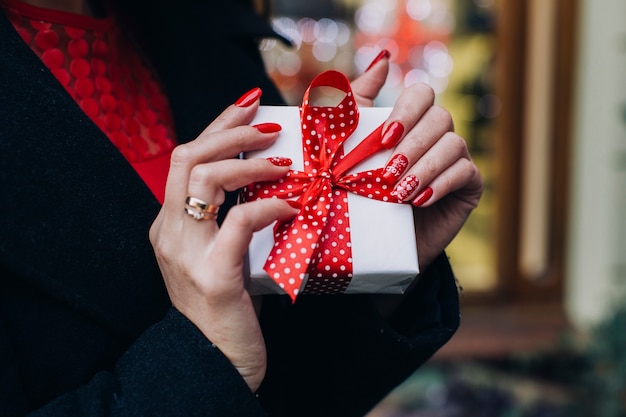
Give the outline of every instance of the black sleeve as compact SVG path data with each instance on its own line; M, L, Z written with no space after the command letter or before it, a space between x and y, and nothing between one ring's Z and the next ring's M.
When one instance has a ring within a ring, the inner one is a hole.
M258 401L234 367L222 353L204 337L200 331L189 320L176 310L172 308L164 319L147 330L118 361L113 372L98 372L89 383L72 392L68 392L45 406L31 413L34 416L264 416ZM8 398L9 394L19 396L18 380L5 381L14 392L4 392L1 415L20 415L17 407L11 407L11 402L21 403L20 398ZM9 347L5 340L0 345L5 376L15 375L15 362L11 360Z
M301 296L293 306L287 300L276 296L265 297L261 322L268 323L265 333L268 350L268 373L259 393L263 406L274 416L286 416L299 405L299 416L363 416L394 388L402 382L449 340L459 326L459 308L456 281L444 253L422 275L415 287L405 298L394 316L389 321L382 318L367 295L339 296Z

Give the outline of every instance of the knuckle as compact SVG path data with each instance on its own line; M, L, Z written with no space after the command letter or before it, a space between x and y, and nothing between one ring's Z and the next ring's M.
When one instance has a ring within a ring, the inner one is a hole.
M171 250L171 246L168 239L161 239L156 235L151 241L156 258L160 260L166 260L170 258Z
M247 126L242 126L232 129L233 134L233 138L237 143L241 144L245 144L250 138L251 129Z
M450 129L452 125L452 117L450 113L444 108L437 105L433 105L430 110L431 116L437 124L444 125Z
M241 230L245 230L251 228L251 219L248 211L246 205L248 204L241 204L233 207L229 210L227 215L229 223L233 226Z
M467 148L467 144L464 138L454 133L450 133L447 135L447 139L450 143L450 147L460 155L462 155L466 153Z
M175 147L171 155L170 162L172 166L177 167L189 165L193 159L193 154L190 148L190 144L183 144Z
M480 171L476 165L470 161L470 174L471 174L470 178L474 180L476 182L477 188L481 193L484 189L484 180Z
M151 226L148 233L149 241L153 247L154 247L157 242L158 234L158 228L155 221Z
M423 158L422 162L422 166L426 173L427 172L431 176L435 175L438 171L439 167L434 158Z
M478 168L471 160L467 159L463 159L461 164L464 174L465 179L466 177L465 184L470 185L471 183L471 188L478 192L482 193L484 188L484 184L482 176Z
M203 187L209 184L211 176L209 165L195 165L191 170L189 176L189 187L195 187L193 186Z
M422 82L418 82L410 86L409 88L413 89L416 94L420 96L425 98L428 102L434 102L435 98L435 92L433 88L427 84Z

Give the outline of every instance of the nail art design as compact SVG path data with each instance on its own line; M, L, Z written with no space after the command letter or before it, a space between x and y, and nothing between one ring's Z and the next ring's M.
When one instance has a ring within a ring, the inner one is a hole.
M275 123L261 123L252 126L262 133L274 133L279 132L282 128L283 127L279 124Z
M412 204L415 206L421 206L427 202L432 196L433 195L433 191L431 187L427 187L419 194L413 202Z
M390 194L397 197L401 201L405 200L408 196L412 194L419 184L417 177L413 175L409 175L404 178L398 183L394 189Z
M405 155L401 154L396 154L387 164L384 169L383 178L384 179L391 183L395 182L400 176L404 174L408 166L408 159Z
M262 94L262 90L258 87L256 87L243 94L234 104L239 107L248 107L254 103Z
M290 158L284 157L270 157L266 159L275 165L283 167L284 166L288 166L292 165L292 161Z
M390 52L388 50L384 49L378 54L366 69L365 71L367 72L369 70L377 63L381 60L386 58L387 60L390 56Z
M382 135L381 143L385 148L390 149L396 145L399 141L404 131L404 126L400 122L394 121L386 128Z

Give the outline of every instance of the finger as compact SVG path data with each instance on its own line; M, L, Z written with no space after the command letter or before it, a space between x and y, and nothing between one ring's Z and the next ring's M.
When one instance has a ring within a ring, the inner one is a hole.
M187 187L191 170L195 165L234 157L240 153L255 149L264 149L275 141L278 136L278 132L263 133L257 128L249 126L242 126L208 135L213 136L213 140L198 140L178 146L173 151L170 162L170 170L167 178L164 206L169 205L174 207L184 201L188 191Z
M233 267L239 267L250 243L253 233L260 230L278 220L282 221L290 219L297 215L298 209L291 206L287 201L274 198L268 198L234 206L228 213L220 231L215 241L214 250L217 259L224 259L227 264Z
M245 93L237 100L220 114L201 134L200 137L223 130L250 123L256 113L259 105L259 101L263 91L257 87Z
M351 86L358 105L365 107L370 107L374 105L374 99L377 97L385 82L389 71L389 51L383 50L376 56L364 73L351 82Z
M405 175L407 170L415 163L441 138L447 133L451 131L452 121L450 114L444 109L438 106L430 106L410 131L404 134L402 125L397 122L391 125L387 131L386 135L404 135L400 142L395 148L394 153L385 166L384 179L391 183L394 183Z
M469 153L465 142L462 137L452 132L449 132L444 135L420 158L412 165L400 182L397 183L392 193L401 200L406 201L416 198L417 194L454 164L461 159L470 161Z
M471 208L476 207L482 191L482 180L476 165L466 158L459 159L440 174L429 184L418 193L412 203L415 207L428 207L447 196L453 193L457 194L458 199L463 201Z
M188 195L197 197L216 205L220 205L224 202L225 192L236 190L253 182L277 180L285 175L289 169L288 165L281 166L273 164L269 159L256 158L248 160L229 159L206 164L201 164L194 166L189 176L188 189Z
M407 133L411 131L431 107L433 106L435 97L434 90L426 84L422 83L416 83L405 89L396 102L384 126L382 134L382 144L389 149L397 145Z

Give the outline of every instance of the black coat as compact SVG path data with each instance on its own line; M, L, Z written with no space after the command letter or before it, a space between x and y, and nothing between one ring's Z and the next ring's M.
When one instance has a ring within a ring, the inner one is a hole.
M458 300L454 279L444 254L427 270L398 313L388 322L379 317L367 296L301 297L294 306L283 296L265 296L261 321L268 348L268 374L257 395L252 394L231 364L184 316L171 307L146 234L160 206L120 153L82 111L14 30L0 11L0 299L0 416L43 415L256 416L266 412L274 416L361 416L418 367L452 336L459 323ZM155 1L143 4L134 27L143 36L137 36L161 76L170 98L179 139L191 140L226 106L253 86L263 87L265 103L280 104L280 95L265 75L255 39L273 35L265 23L239 4L230 2L181 6L181 2Z

